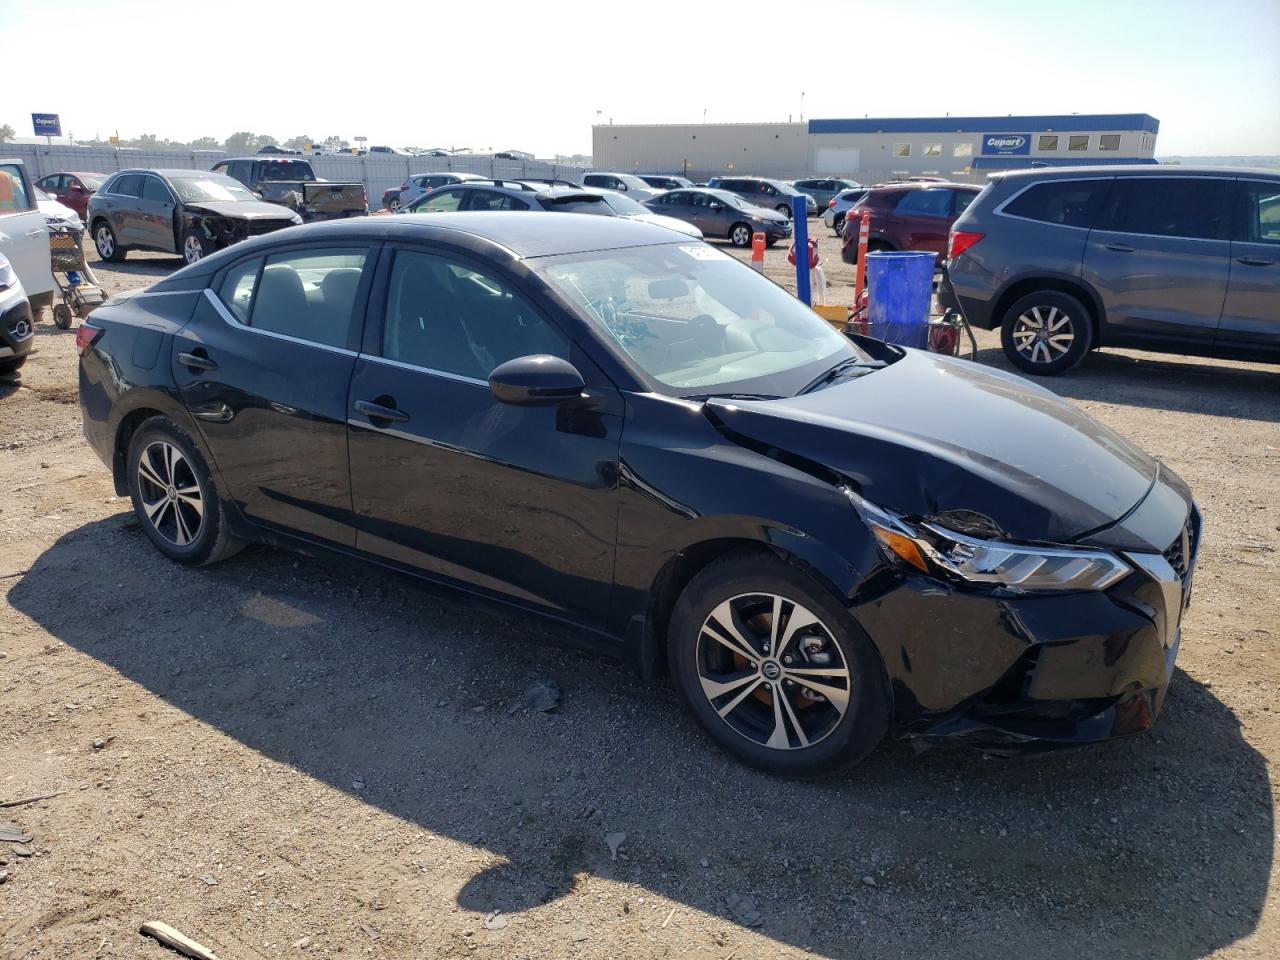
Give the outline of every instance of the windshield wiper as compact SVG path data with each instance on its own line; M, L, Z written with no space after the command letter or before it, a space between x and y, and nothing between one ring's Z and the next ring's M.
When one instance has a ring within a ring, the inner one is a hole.
M775 395L748 393L710 393L706 394L684 396L680 399L697 402L704 402L711 399L746 400L773 400L782 399L782 397Z
M843 374L858 371L858 375L885 367L888 364L881 360L862 360L855 357L840 362L822 375L802 388L797 395L801 395L807 393L816 388L833 382Z

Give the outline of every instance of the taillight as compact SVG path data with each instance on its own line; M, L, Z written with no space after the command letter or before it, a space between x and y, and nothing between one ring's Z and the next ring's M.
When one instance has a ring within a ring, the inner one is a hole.
M950 234L948 254L948 259L953 260L984 238L985 234L980 232L957 230L953 229Z
M104 331L103 329L85 320L76 331L76 347L78 355L83 356L88 349L100 338Z
M828 208L833 208L836 204L836 198L832 197L828 203Z
M403 191L407 191L409 187L408 180L404 181L399 189Z
M367 195L367 190L362 187L361 192L361 196L362 204L367 207L368 202Z

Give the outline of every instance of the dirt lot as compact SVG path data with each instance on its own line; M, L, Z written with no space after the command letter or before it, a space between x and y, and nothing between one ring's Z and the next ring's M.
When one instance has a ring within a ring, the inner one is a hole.
M1203 506L1208 529L1179 663L1161 722L1150 736L1101 748L1014 762L888 743L848 777L810 785L780 782L736 766L700 736L666 687L642 684L614 663L555 645L573 638L557 627L375 569L259 548L197 572L170 565L150 547L80 432L73 337L44 323L23 377L0 387L0 797L0 801L61 790L59 797L0 811L35 835L26 848L0 842L0 959L173 957L137 932L141 921L163 919L231 960L253 957L740 958L817 956L885 958L1280 957L1276 809L1280 727L1280 369L1108 350L1049 385L1168 463L1191 483ZM146 283L176 267L175 259L137 254L100 275L112 292ZM558 713L509 711L533 677L554 677L564 692ZM994 335L980 334L980 362L1005 366ZM832 241L823 242L834 285L850 282ZM770 275L786 277L785 250L769 251ZM625 832L615 861L605 838Z

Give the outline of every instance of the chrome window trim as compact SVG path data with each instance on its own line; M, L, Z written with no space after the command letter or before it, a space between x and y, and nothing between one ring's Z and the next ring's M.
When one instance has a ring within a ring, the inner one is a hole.
M455 381L477 385L489 389L488 380L482 380L446 371L392 359L372 354L365 353L360 355L360 359L387 365L413 372L424 373Z
M199 294L201 290L178 290L176 291L145 291L135 294L132 299L138 299L150 297L159 297L185 295L193 296Z
M337 347L286 335L244 324L240 322L210 288L205 288L203 292L221 318L229 325L237 330L326 351L355 358L359 353L346 348Z

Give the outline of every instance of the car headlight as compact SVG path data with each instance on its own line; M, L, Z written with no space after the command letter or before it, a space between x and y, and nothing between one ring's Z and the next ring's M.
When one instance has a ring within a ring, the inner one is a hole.
M295 225L299 225L303 223L303 218L299 214L295 213L290 217L290 222Z
M0 290L4 290L17 284L17 276L8 259L2 254L0 254Z
M1117 556L1105 550L1010 543L996 539L985 539L958 532L931 521L911 522L871 504L846 488L846 493L888 558L924 573L974 584L1028 592L1105 590L1133 571L1131 567Z

